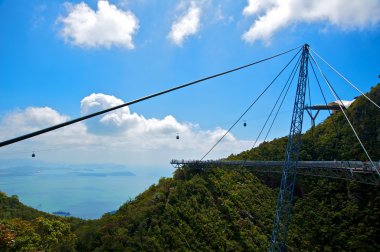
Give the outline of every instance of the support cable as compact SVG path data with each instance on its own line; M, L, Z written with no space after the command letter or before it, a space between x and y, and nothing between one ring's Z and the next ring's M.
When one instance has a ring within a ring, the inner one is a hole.
M377 104L364 93L360 90L346 78L338 71L333 67L325 60L314 50L311 48L310 48L313 52L314 53L325 63L336 73L343 79L348 83L355 89L360 93L368 100L378 108L380 109L380 106Z
M340 105L338 102L338 104L346 119L355 135L357 139L365 153L372 166L373 170L376 171L379 176L380 176L380 172L377 170L375 165L369 155L367 151L359 137L353 126L348 118L348 117L344 111L343 107L344 105L342 101L338 98L338 96L335 91L332 87L330 83L327 78L322 71L319 66L312 54L310 52L310 55L312 59L318 68L325 81L329 88L331 92L335 98L336 99L340 101Z
M311 125L312 135L314 139L314 133L315 121L317 114L316 114L315 118L313 115L313 111L311 110L306 109L311 118ZM311 108L312 104L311 97L310 82L309 77L308 75L307 82L307 86L309 102L309 105Z
M322 88L320 84L320 82L316 74L315 70L313 66L313 62L309 60L310 64L312 68L313 73L318 85L320 91L324 100L325 105L328 106L327 100L324 93ZM331 117L332 115L332 114L330 110L328 110L328 111L330 115ZM335 122L334 122L333 126L334 124L334 128L335 126ZM333 121L335 121L334 118Z
M225 133L211 148L200 160L201 161L220 143L224 138L233 128L243 117L264 94L272 85L282 73L290 64L301 51L301 48L285 66L280 72L271 82L260 94L250 105L243 113L233 124Z
M315 71L313 64L313 63L309 58L310 65L312 69L313 73L314 76L317 82L318 86L323 98L324 102L327 108L328 106L327 100L326 98L322 88L319 80ZM339 138L339 136L338 127L336 125L335 118L334 118L332 113L329 109L328 112L332 121L336 137L335 142L335 146L337 146L337 142Z
M302 46L297 46L299 47L294 48L261 60L256 61L252 63L223 72L206 77L181 85L172 88L153 94L140 98L126 103L113 107L84 116L59 124L40 130L21 136L1 142L0 143L0 147L1 147L21 141L39 135L61 128L84 120L115 110L146 100L168 93L208 80L240 70L257 64L275 58L293 51L300 48Z
M308 94L309 102L310 106L312 106L311 95L310 84L309 77L307 80L307 84ZM313 115L312 110L311 112L312 117Z
M311 141L312 149L314 150L314 146L315 136L314 132L315 126L315 120L318 114L318 110L316 113L314 118L313 111L310 109L310 111L306 108L307 113L310 115L311 119L311 127L312 143ZM311 108L312 105L311 94L310 83L310 79L308 74L307 79L307 87L308 91L309 105ZM314 161L314 154L315 152L313 151L313 159Z
M289 83L289 81L291 78L291 77L295 71L297 66L299 63L301 59L301 57L299 57L299 58L293 69L286 82L283 88L274 105L266 120L257 137L252 147L253 148L255 147L259 139L267 124L273 113L273 112L277 106L279 101L281 99L283 92L284 94L285 89L287 89L286 94L289 89L291 83Z
M265 136L264 141L265 142L274 124L275 120L276 120L281 108L291 86L292 86L293 82L294 79L297 72L295 71L290 75L292 76L291 78L290 85L289 85L287 90L280 104L269 128ZM300 62L301 61L299 61L296 66L294 70L297 70L299 68Z

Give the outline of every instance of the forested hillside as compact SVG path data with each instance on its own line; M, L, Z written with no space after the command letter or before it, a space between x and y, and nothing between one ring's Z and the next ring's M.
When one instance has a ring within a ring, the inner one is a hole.
M309 130L302 136L302 141L300 153L300 160L360 160L364 161L368 160L365 154L341 111L324 120L324 122ZM354 127L372 159L375 160L380 160L380 111L364 97L360 96L355 101L347 110L347 114ZM243 152L235 156L231 154L230 159L272 160L283 160L287 141L287 136L268 142L264 142L257 148ZM375 87L371 88L371 91L366 95L378 104L380 103L380 83ZM304 120L310 119L305 115Z
M9 251L17 251L21 242L26 240L37 246L29 250L65 251L267 251L278 191L279 176L265 175L257 175L243 168L219 167L204 171L183 167L175 172L172 178L163 178L133 200L124 204L115 214L105 214L101 219L93 221L82 221L75 219L64 219L48 215L29 209L19 207L17 199L9 198L2 194L2 213L0 213L0 250ZM380 191L378 187L340 180L332 180L298 176L293 218L289 230L288 251L380 251ZM342 113L336 113L303 135L301 155L301 160L367 160L345 120ZM363 97L359 97L348 110L348 115L372 158L376 160L380 160L380 111ZM287 137L263 143L258 147L235 156L231 155L229 159L283 160ZM376 85L368 94L376 103L380 105L380 85Z
M74 218L64 218L45 213L26 206L21 203L16 196L9 197L0 191L0 251L74 251L75 249L76 236L71 230L71 226L74 226L84 221Z
M378 187L343 181L301 177L300 175L297 179L296 196L293 218L290 226L288 246L296 250L321 251L380 251L380 246L377 240L380 235L380 191ZM303 134L300 155L300 160L368 160L351 129L344 117L343 113L339 112L329 117L322 123ZM376 161L380 160L380 111L364 97L360 96L347 110L347 114L372 159ZM287 136L270 142L262 143L259 147L228 158L233 159L270 160L283 160L286 144ZM367 95L378 104L380 104L380 83L372 88ZM269 185L276 185L280 184L273 177L258 175Z

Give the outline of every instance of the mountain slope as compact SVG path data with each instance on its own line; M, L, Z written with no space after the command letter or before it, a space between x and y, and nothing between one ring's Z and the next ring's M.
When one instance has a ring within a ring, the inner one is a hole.
M8 218L0 222L0 248L5 251L16 251L15 243L9 243L14 238L31 243L34 247L28 250L82 251L266 251L271 231L278 190L279 176L253 174L244 168L218 167L208 170L199 170L188 167L184 167L175 171L173 178L164 178L134 199L126 203L114 214L106 214L97 221L79 221L75 219L52 219L48 217L32 219L41 214L30 210L30 214L24 215L13 207L18 208L17 204L9 204L1 218ZM295 204L287 242L289 251L380 251L380 191L378 187L363 185L352 182L298 176L297 181ZM341 113L337 113L303 135L301 154L301 160L367 159L360 147ZM360 96L348 110L348 114L365 146L374 160L380 159L380 111ZM287 137L283 137L272 141L263 143L259 147L228 158L233 159L283 160ZM376 85L368 95L378 104L380 103L380 85ZM42 227L56 227L48 231ZM53 234L57 234L56 239L52 239ZM19 217L27 220L13 219ZM67 228L70 221L71 230ZM59 221L62 225L53 221Z
M113 215L106 215L97 222L89 226L82 226L77 232L79 239L78 249L84 251L98 249L102 251L136 250L149 251L220 251L266 251L272 225L277 192L264 184L248 171L241 168L234 169L221 167L204 171L184 167L176 171L173 178L163 179L133 200L125 204ZM380 234L379 219L380 221L379 191L376 187L356 184L351 182L299 177L293 217L289 232L288 246L290 250L325 251L341 250L348 251L379 251L380 246L376 239ZM327 119L321 124L303 134L303 146L301 152L301 160L316 160L353 159L366 160L344 120L342 113L337 113ZM361 96L347 111L370 154L375 158L379 158L379 111L371 107ZM287 137L283 137L260 145L259 147L229 158L238 159L283 160ZM367 95L380 104L380 84ZM269 175L260 175L262 181L279 180Z
M71 227L79 224L84 221L74 218L63 218L40 211L24 205L18 199L16 195L9 197L4 193L0 191L0 251L75 251L76 235L71 231Z
M91 243L106 251L113 250L174 251L180 250L199 251L217 251L221 250L236 251L254 251L266 249L268 240L267 234L272 226L272 215L275 200L273 191L264 185L252 174L245 171L228 171L221 169L214 169L207 172L190 171L186 168L176 171L174 178L161 179L157 185L153 186L139 196L135 200L124 205L113 215L106 215L100 220L102 227L96 231L91 227L85 230L81 230L81 237L96 237L98 245L85 239L81 240L80 250L93 250L94 248L86 245Z
M302 141L300 153L300 160L368 160L365 154L341 111L327 118L313 129L309 129L306 133L302 135ZM366 148L370 156L374 160L380 160L380 111L364 97L360 96L355 101L346 111L349 118L358 135ZM283 160L287 141L287 137L283 137L269 142L264 142L257 148L245 151L237 155L231 155L228 159L275 160ZM380 83L376 86L371 88L371 91L366 95L378 104L380 104ZM309 119L305 116L305 120Z
M0 193L0 219L6 219L19 218L25 220L30 220L34 219L38 217L49 217L49 216L53 217L53 216L44 212L40 211L37 210L30 207L26 206L19 201L17 196L13 195L12 197L8 197L5 193L1 192Z
M380 236L380 195L378 187L363 185L352 182L348 182L323 179L309 178L299 176L296 190L297 196L295 200L294 215L289 230L289 239L288 244L292 249L314 251L334 251L338 250L351 251L380 251L380 245L377 241ZM303 134L300 155L300 160L368 160L351 129L345 119L343 113L340 112L329 117L321 124ZM349 108L347 112L349 118L372 159L376 161L380 159L380 111L361 95ZM283 160L287 138L287 136L270 142L263 143L257 148L242 153L228 158L232 159L240 159L244 158L264 160L266 159ZM379 84L367 94L376 104L380 104L380 86ZM263 180L272 184L279 184L279 182L273 183L273 177L265 176L260 176Z

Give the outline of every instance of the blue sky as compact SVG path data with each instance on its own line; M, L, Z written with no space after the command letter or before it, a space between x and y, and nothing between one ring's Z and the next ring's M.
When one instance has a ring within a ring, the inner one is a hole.
M309 1L308 6L302 0L284 1L276 0L264 1L198 0L163 1L151 0L79 1L1 0L0 5L0 95L0 139L4 140L74 118L96 110L125 102L187 82L252 62L307 43L363 91L378 83L380 47L380 0L337 1L317 0ZM291 58L294 52L277 59L179 91L141 103L119 111L33 139L2 148L0 154L2 159L20 158L36 150L40 159L51 162L108 162L135 165L167 164L171 158L200 158L214 143ZM271 91L245 117L249 127L237 126L210 158L222 157L251 147L288 75L288 70ZM294 93L292 89L269 138L285 136L289 130L290 116ZM342 99L350 100L358 94L319 61ZM312 100L322 104L321 97L314 86ZM311 125L306 116L305 129ZM181 137L179 141L174 140L178 131ZM321 114L319 121L327 115Z

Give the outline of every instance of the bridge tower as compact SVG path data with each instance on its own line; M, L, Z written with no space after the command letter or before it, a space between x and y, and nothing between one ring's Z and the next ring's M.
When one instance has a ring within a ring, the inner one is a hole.
M283 170L275 215L273 228L271 237L269 251L273 252L276 251L286 251L286 242L288 227L290 221L293 202L294 191L301 140L301 134L303 121L306 87L308 75L309 45L305 44L303 47L302 52L297 87L290 130L285 156L285 161Z

